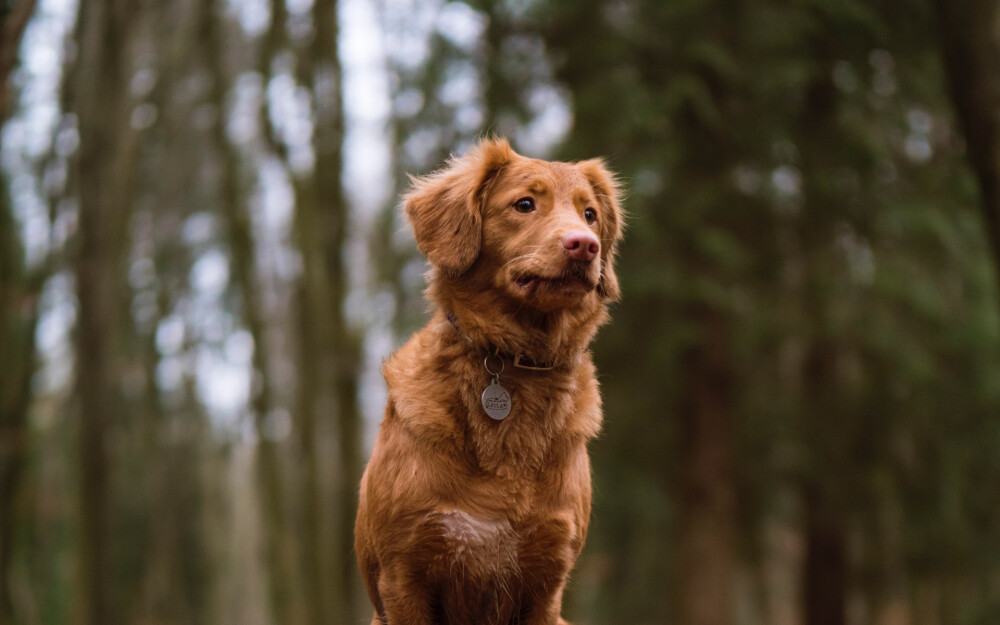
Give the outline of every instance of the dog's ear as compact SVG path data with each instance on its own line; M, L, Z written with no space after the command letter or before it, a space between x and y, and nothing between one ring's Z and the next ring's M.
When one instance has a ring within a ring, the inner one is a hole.
M450 277L456 277L467 271L479 256L482 236L482 205L491 184L505 164L515 158L516 154L505 139L488 139L481 142L465 156L452 159L445 168L422 178L412 178L412 188L404 197L405 211L413 227L418 249L427 256L428 260Z
M600 228L601 244L601 275L597 288L600 295L615 302L621 295L617 277L614 271L614 264L617 246L623 235L624 212L620 205L621 191L617 178L606 167L603 159L590 159L576 164L593 188L596 197L601 206Z

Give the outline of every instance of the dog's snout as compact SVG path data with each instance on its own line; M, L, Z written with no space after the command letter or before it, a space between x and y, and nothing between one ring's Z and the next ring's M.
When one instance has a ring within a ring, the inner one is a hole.
M562 238L562 244L568 256L574 260L587 262L593 260L600 250L600 245L598 240L594 234L582 231L572 231L565 234Z

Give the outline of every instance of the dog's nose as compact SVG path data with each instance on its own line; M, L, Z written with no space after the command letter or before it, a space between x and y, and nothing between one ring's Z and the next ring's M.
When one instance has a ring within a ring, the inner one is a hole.
M567 254L574 260L587 262L594 259L600 249L599 241L594 234L582 231L572 231L562 236L562 244Z

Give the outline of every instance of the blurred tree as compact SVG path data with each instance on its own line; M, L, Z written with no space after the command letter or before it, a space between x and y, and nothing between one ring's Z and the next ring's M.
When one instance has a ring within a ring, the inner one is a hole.
M16 530L18 523L24 518L21 488L28 458L29 442L28 417L31 399L30 385L36 366L35 332L39 311L38 299L45 273L28 266L13 208L6 171L0 168L0 291L0 362L8 363L0 389L0 625L13 624L15 616L12 583ZM0 149L3 145L3 128L12 110L11 101L12 74L17 65L22 37L35 6L34 0L23 0L0 4L0 129Z
M197 184L204 161L189 157L193 145L207 145L212 138L191 124L193 102L177 97L186 81L201 71L208 56L200 46L190 46L191 39L201 40L203 2L187 1L145 7L140 41L144 41L142 62L131 75L130 90L140 101L130 115L132 123L143 128L135 213L131 221L129 283L132 300L133 357L144 378L141 404L132 408L138 434L132 461L143 481L132 487L147 494L142 504L147 516L142 519L148 552L138 565L142 572L135 602L136 620L199 624L210 620L207 607L215 585L212 573L213 538L206 533L207 489L218 477L206 468L213 450L210 421L189 375L174 386L162 378L183 346L166 339L174 328L189 336L193 332L182 316L190 291L188 281L199 252L184 241L184 223L201 210L219 204Z
M11 75L18 63L21 42L26 28L35 9L37 0L5 0L0 6L0 122L6 121L11 109Z
M343 96L343 74L338 49L340 30L337 2L314 3L312 16L315 32L310 49L301 58L301 72L311 94L314 126L311 146L315 157L311 185L296 210L305 218L299 228L313 227L321 236L318 247L302 246L303 255L319 254L323 264L323 284L311 283L312 297L325 300L314 312L330 311L328 315L315 315L310 332L302 337L305 342L326 337L320 344L329 369L329 377L337 445L332 551L330 555L333 576L330 594L334 601L333 620L340 622L359 621L360 610L355 601L360 582L353 555L353 526L357 508L357 489L364 463L361 454L361 418L357 398L361 365L361 344L348 323L346 305L350 289L346 251L351 223L348 202L343 186L344 169L343 158L345 127ZM317 519L307 527L318 540L321 530ZM318 474L312 491L307 497L320 499ZM327 622L323 613L316 614L316 625ZM325 592L319 585L314 591L318 600ZM316 446L316 440L303 438L303 444Z
M92 625L121 621L120 604L113 599L114 593L109 486L111 476L109 432L121 415L122 350L119 329L123 326L125 253L135 160L135 131L129 124L130 101L128 89L131 27L136 17L137 5L97 0L80 6L77 28L78 55L74 65L71 102L79 136L79 148L74 163L79 205L79 247L75 261L78 304L76 390L79 400L80 480L79 501L81 518L79 570L80 622Z
M317 607L313 615L315 625L327 622L329 609L337 622L357 621L360 607L354 604L359 580L353 557L353 522L357 507L356 490L364 463L361 457L361 419L357 403L361 356L359 343L347 321L345 304L350 288L345 253L350 223L347 199L343 187L344 114L342 69L338 53L339 29L338 2L315 3L311 12L314 33L309 46L298 51L298 79L308 90L313 118L312 151L315 159L307 176L293 174L297 191L295 232L304 267L300 293L304 323L300 327L300 362L303 371L315 370L311 390L301 405L299 441L306 478L303 500L305 529L319 547L328 544L333 548L324 559L320 550L307 559L306 579L312 584L311 597ZM331 542L322 540L320 470L317 458L319 414L332 411L337 445ZM325 608L326 596L332 600L332 608Z
M977 177L986 230L996 259L997 273L1000 277L1000 117L997 112L1000 108L1000 38L996 26L1000 13L1000 4L994 0L978 0L973 2L953 3L946 0L935 0L947 79L956 115L962 127L966 141L969 162Z
M38 301L41 283L25 265L25 250L21 244L4 177L0 174L0 245L4 255L0 263L0 356L7 364L3 383L0 387L0 624L14 623L14 608L11 577L17 527L24 517L20 494L29 451L28 417L31 399L30 386L36 364L34 335L38 319Z
M262 520L266 582L269 590L270 620L277 625L289 625L301 621L295 586L295 548L287 516L285 490L288 484L284 474L280 448L274 433L277 403L273 390L269 335L257 260L259 256L253 234L248 200L249 194L242 177L241 156L227 134L226 120L231 109L233 71L226 66L228 45L224 8L221 2L210 0L201 3L201 39L204 43L204 57L211 64L211 102L218 116L212 125L213 147L218 160L220 206L226 229L241 317L253 340L252 368L254 381L249 406L256 434L256 456L255 473Z
M350 222L349 206L343 187L344 114L342 69L338 51L339 33L338 2L314 3L309 14L310 36L289 36L287 7L279 0L271 2L271 21L257 60L268 85L290 53L296 88L306 95L312 124L310 141L311 161L307 167L296 162L291 147L276 128L277 114L269 99L262 115L268 146L280 160L290 180L294 196L293 239L303 265L296 298L298 316L296 320L298 383L295 424L301 484L299 516L302 528L301 561L309 621L318 624L334 620L345 622L356 620L360 608L354 603L360 583L353 557L353 522L356 509L356 490L363 464L361 456L361 418L357 397L362 357L360 342L348 322L345 304L351 288L345 256ZM325 434L334 434L336 442L332 501L324 501L323 458L328 454Z
M470 61L456 45L441 35L438 29L418 17L420 10L415 6L403 11L387 0L377 2L382 40L386 49L387 71L392 88L389 121L392 139L390 165L394 186L389 201L379 216L372 243L378 285L390 294L394 302L392 329L394 343L400 343L426 321L426 306L423 302L422 279L416 279L426 268L411 241L401 243L399 233L408 231L397 202L409 184L409 176L437 167L464 143L470 141L479 128L479 119L472 124L462 122L479 114L475 103L442 96L448 80L468 79ZM425 55L418 56L406 51L407 46L426 47ZM430 15L439 15L438 8L424 8Z

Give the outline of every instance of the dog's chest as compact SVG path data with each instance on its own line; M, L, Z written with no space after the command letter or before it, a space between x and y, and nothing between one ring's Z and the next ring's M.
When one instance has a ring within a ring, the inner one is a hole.
M457 509L445 509L429 513L424 522L425 537L422 544L433 553L426 569L427 580L441 592L434 600L446 616L441 622L454 623L485 623L503 625L516 621L532 604L532 599L539 590L550 586L565 575L573 559L569 548L572 523L560 520L515 525L501 516L481 516Z
M528 573L535 555L560 558L569 554L563 550L569 546L575 533L575 524L570 515L561 515L543 520L521 523L516 528L507 518L478 516L459 509L447 509L428 513L423 525L425 544L436 553L435 559L446 564L452 572L456 568L480 578L503 578L509 576L520 576Z
M511 408L509 416L502 421L495 421L487 416L477 397L468 401L466 405L468 429L467 440L468 448L474 455L480 470L507 479L515 479L523 483L533 481L545 467L553 444L562 433L572 408L572 397L561 389L534 388L512 379L510 383Z
M509 521L499 518L487 518L473 515L461 510L452 509L435 512L428 516L429 529L439 537L443 544L440 556L451 567L457 567L464 572L480 577L503 577L517 573L518 538Z

